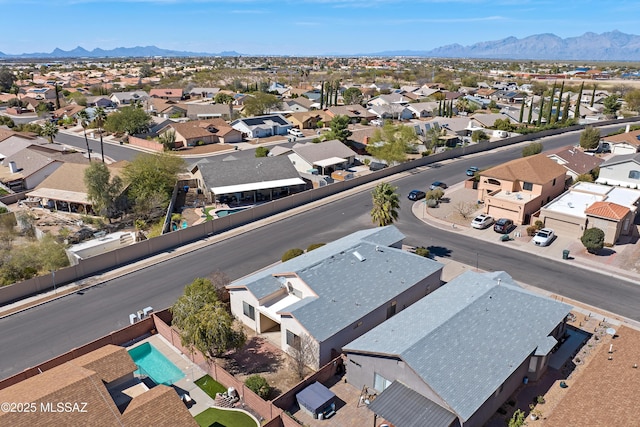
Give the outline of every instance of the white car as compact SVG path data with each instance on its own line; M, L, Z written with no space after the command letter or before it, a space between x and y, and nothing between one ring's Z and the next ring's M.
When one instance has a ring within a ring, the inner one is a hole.
M304 135L300 130L295 128L292 128L288 130L288 133L292 135L292 136L299 137L304 137Z
M471 223L471 227L478 229L484 229L488 227L495 222L492 216L484 214L480 214L473 219Z
M554 230L547 228L543 228L536 233L532 240L536 246L546 246L550 244L555 237Z

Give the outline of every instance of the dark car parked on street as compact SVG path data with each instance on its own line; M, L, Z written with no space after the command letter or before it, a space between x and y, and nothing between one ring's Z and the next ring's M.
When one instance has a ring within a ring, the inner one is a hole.
M430 190L434 190L437 188L446 189L449 187L444 182L438 181L436 181L432 183L430 187Z
M494 227L494 231L498 233L505 234L509 233L512 228L513 228L514 224L512 220L505 218L500 218L495 222Z

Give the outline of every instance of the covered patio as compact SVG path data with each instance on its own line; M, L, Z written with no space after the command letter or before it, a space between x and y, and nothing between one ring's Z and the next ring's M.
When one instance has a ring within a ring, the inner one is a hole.
M93 214L92 206L87 197L86 193L55 189L45 188L40 188L26 194L31 200L39 198L41 207L70 213L87 214Z

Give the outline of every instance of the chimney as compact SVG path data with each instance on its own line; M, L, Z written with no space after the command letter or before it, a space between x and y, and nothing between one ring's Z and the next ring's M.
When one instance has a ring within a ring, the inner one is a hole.
M626 127L625 133L629 133L630 131L630 124L627 124Z
M368 145L369 141L369 137L368 136L364 136L363 143L364 145Z
M18 171L18 169L16 163L14 161L10 161L9 164L10 173L17 173Z

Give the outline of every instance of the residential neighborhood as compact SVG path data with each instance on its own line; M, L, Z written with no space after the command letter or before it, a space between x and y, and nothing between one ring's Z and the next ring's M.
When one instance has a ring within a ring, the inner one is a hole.
M17 403L0 412L2 425L77 425L334 426L415 427L558 425L630 425L640 414L631 401L640 390L634 377L640 332L637 310L639 274L640 126L637 80L629 70L598 63L586 68L559 61L520 62L397 57L331 58L222 56L207 58L80 58L76 61L0 61L0 321L7 332L0 342L7 352L0 367L0 401ZM621 404L592 408L586 390L599 390ZM27 332L35 344L23 347ZM35 329L18 333L23 323Z

